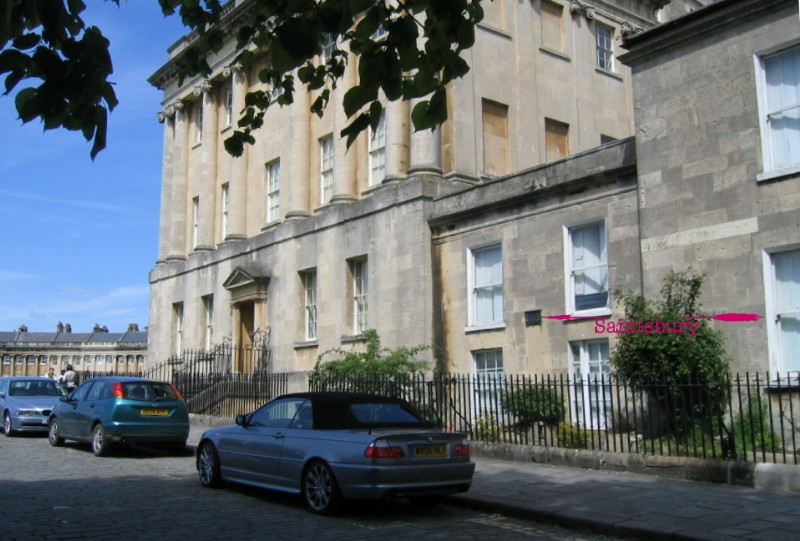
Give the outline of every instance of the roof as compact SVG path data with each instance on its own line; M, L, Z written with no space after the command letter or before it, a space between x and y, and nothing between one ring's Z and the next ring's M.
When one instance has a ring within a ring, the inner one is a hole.
M148 331L141 331L118 333L101 332L97 333L36 332L0 331L0 345L5 344L20 346L27 344L44 344L59 345L72 344L76 345L94 343L146 344L148 340Z

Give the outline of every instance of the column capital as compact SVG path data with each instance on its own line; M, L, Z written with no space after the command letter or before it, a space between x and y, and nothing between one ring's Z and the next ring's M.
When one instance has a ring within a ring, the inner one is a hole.
M225 67L222 71L223 77L228 78L235 74L239 74L243 73L244 67L241 63L237 62L232 64Z
M205 93L209 92L213 86L209 80L205 80L195 86L192 91L193 95L198 97Z

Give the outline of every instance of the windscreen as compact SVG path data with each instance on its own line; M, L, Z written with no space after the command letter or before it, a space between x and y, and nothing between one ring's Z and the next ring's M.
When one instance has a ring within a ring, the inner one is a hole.
M54 380L23 380L21 381L14 381L10 383L9 396L50 396L57 397L63 395Z

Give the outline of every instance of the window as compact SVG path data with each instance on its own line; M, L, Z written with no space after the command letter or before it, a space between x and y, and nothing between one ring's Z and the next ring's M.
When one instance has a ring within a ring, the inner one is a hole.
M23 357L20 355L16 355L15 358L15 365L22 365L23 363Z
M476 351L472 352L477 382L475 393L476 410L475 417L479 418L485 415L496 414L501 410L499 391L502 387L503 371L503 362L502 349L493 349Z
M573 384L570 388L571 407L568 408L572 415L571 422L595 429L606 429L611 423L610 416L611 412L610 405L611 401L609 347L607 340L570 342L570 358Z
M374 186L381 183L385 177L386 163L386 141L385 118L385 113L381 113L378 124L375 130L370 127L369 150L369 165L370 169L369 180L369 186Z
M568 229L568 244L565 251L567 256L567 309L570 313L589 312L600 314L608 313L609 301L608 266L606 232L604 222L592 224Z
M602 70L612 72L614 71L614 54L613 50L614 34L614 28L598 22L595 22L596 53L596 67Z
M470 327L503 324L504 310L502 255L500 245L486 248L472 250L468 252L469 312L468 318Z
M173 306L173 318L172 325L174 354L181 354L183 347L183 303L175 303Z
M542 45L543 47L557 51L562 51L563 47L563 27L562 18L563 8L562 6L546 0L542 0L541 5L541 23Z
M230 84L225 87L225 115L224 119L226 128L227 127L231 126L233 121L233 88L231 84Z
M194 108L195 116L196 143L201 143L203 136L203 111L202 100L195 102Z
M331 34L326 33L323 37L322 44L322 49L320 55L320 63L325 64L329 62L333 57L334 52L336 48L336 42L334 36Z
M95 365L99 367L99 366L103 365L103 359L102 355L95 355Z
M58 364L58 356L56 355L51 355L50 358L50 364L53 366L57 366Z
M193 214L192 223L192 248L196 248L198 244L199 215L199 196L193 198L192 203L192 210Z
M508 106L487 100L482 100L483 146L484 172L494 175L503 175L508 173Z
M42 365L46 365L47 363L47 356L43 355L39 356L39 364Z
M321 204L326 204L330 202L332 195L333 185L334 152L333 137L334 136L330 135L319 140L320 152L320 200Z
M33 355L29 355L25 358L27 359L27 364L30 365L35 365L35 356Z
M266 168L267 218L267 223L272 222L280 219L280 161L276 160L267 164Z
M317 286L317 275L316 270L310 270L302 273L302 278L304 290L304 306L305 340L317 340L317 303L316 298L317 294L316 290Z
M351 260L352 287L353 293L353 328L354 334L360 334L368 329L368 265L366 259Z
M202 297L204 324L204 346L206 350L210 350L213 344L213 322L214 308L213 295L207 295Z
M3 358L3 365L10 365L11 363L11 359L10 355L4 354L2 360Z
M759 103L760 123L765 172L779 171L788 168L792 171L800 167L800 46L786 51L757 59L757 73L759 85Z
M768 284L768 292L771 298L767 302L767 306L771 307L768 320L774 322L769 332L771 356L772 358L771 367L779 372L800 371L800 250L793 250L770 254L771 264L771 284Z
M569 152L568 141L569 125L546 117L545 122L545 136L546 158L547 163L567 156Z
M226 239L228 233L229 215L229 183L224 183L221 188L221 218L222 242Z

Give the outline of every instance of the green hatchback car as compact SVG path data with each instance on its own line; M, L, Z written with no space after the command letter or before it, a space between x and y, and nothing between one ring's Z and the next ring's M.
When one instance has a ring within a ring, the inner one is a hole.
M114 446L132 443L163 446L172 454L184 453L190 427L187 407L179 391L169 383L130 377L112 377L95 378L85 381L67 397L63 398L51 412L48 427L48 436L51 446L63 446L66 439L90 444L93 453L97 456L107 456Z

